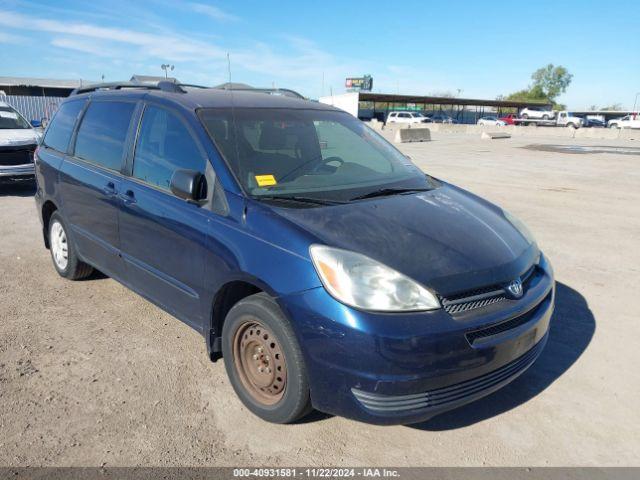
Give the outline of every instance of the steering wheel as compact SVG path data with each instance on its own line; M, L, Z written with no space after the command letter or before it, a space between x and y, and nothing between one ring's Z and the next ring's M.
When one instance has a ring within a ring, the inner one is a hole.
M317 166L312 169L312 173L318 173L323 171L329 171L329 173L333 173L337 168L345 163L343 159L337 156L331 156L333 157L328 157L317 164ZM329 165L332 162L337 162L340 164L336 167Z

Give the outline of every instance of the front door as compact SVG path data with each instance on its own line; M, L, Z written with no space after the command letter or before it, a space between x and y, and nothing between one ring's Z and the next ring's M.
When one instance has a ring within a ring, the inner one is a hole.
M131 287L177 317L197 328L201 328L204 314L208 309L201 303L205 270L204 263L207 233L207 214L199 206L185 201L173 195L170 190L170 180L175 169L187 169L205 172L206 158L186 123L177 112L150 104L144 109L131 170L131 178L124 181L120 195L121 205L119 224L122 254L127 272L127 280Z

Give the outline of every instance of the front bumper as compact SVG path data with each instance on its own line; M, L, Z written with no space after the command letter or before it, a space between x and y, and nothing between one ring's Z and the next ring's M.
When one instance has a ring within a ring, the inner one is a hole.
M460 316L450 315L441 309L433 312L390 314L364 312L345 306L329 296L323 288L317 288L281 299L281 305L291 319L302 346L310 380L312 402L317 410L375 424L407 424L420 422L494 392L520 375L532 364L544 348L553 308L555 291L552 269L543 256L539 267L541 274L527 289L523 297L517 301L494 304ZM480 338L475 334L480 330L488 333Z
M18 165L4 166L0 166L0 180L7 179L29 179L35 177L35 167L33 163L28 164Z

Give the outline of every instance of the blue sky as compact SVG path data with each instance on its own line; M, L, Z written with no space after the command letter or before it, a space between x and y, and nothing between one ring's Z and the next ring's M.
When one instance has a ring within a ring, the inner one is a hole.
M174 75L183 82L213 85L227 81L226 54L230 55L232 80L258 86L290 87L317 99L323 93L344 91L344 77L372 74L375 91L423 94L450 92L473 98L491 98L527 87L532 71L548 63L562 64L574 75L573 82L560 101L575 109L619 103L630 109L640 89L640 1L454 1L303 1L177 1L173 0L47 1L0 0L0 75L100 80L103 74L107 81L127 79L134 73L162 75L161 63L175 64Z

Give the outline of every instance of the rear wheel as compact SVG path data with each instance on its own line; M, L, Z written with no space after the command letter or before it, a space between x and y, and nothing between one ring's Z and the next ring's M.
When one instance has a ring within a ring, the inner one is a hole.
M523 119L527 119L529 118L528 114L524 113L523 115L522 113L522 117Z
M91 266L81 261L78 257L74 246L68 234L68 231L62 217L55 211L49 220L49 239L50 251L55 269L63 277L72 280L77 280L85 278L91 274L93 270Z
M237 303L230 311L225 320L222 335L223 356L228 376L237 395L247 408L262 419L275 423L290 423L303 417L311 411L311 405L308 379L301 351L291 327L274 300L263 292L246 298Z
M542 117L543 120L548 120L549 118L550 117L546 114L545 113Z

